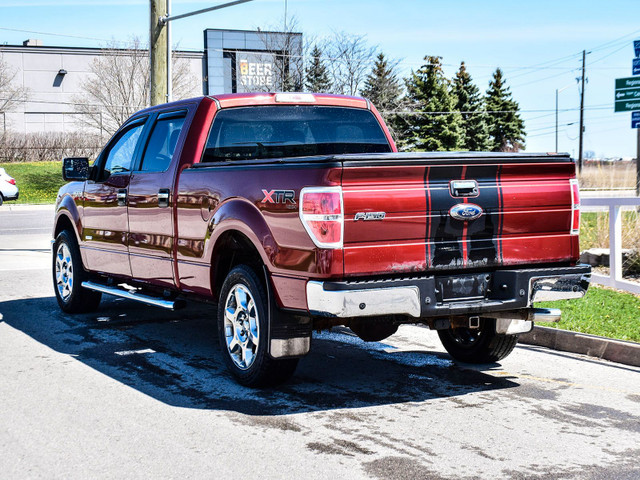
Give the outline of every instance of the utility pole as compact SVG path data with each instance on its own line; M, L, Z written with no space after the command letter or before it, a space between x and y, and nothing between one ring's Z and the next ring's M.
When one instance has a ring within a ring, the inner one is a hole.
M587 51L583 50L582 55L582 66L581 89L580 111L579 142L579 147L578 170L580 174L582 172L583 162L583 150L584 116L584 107L585 85L585 62L586 52Z
M166 25L159 20L166 15L166 0L150 0L150 62L151 66L150 77L150 102L152 106L167 102L167 51L168 47L167 30Z
M172 59L171 50L172 46L171 31L170 24L166 23L166 34L167 38L166 47L166 61L167 65L166 72L166 79L167 87L166 102L168 103L173 100L172 95L173 88L172 77ZM171 0L166 0L166 16L169 17L171 10ZM162 20L159 21L162 23Z
M254 0L235 0L222 4L178 15L170 15L170 0L150 0L151 6L151 105L155 105L172 100L171 60L171 47L170 22L176 20L245 3L253 1ZM156 94L154 98L154 71L156 81L161 89L156 90ZM158 44L154 45L154 31L158 31ZM162 4L166 2L165 8L162 12ZM161 61L164 66L160 66Z

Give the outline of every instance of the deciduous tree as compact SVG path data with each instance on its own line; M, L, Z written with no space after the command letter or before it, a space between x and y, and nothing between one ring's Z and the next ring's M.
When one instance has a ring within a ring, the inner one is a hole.
M304 50L302 34L298 32L299 28L297 19L293 17L288 18L284 17L280 24L270 26L263 30L259 28L259 35L265 47L265 51L274 55L274 75L275 85L270 87L264 87L265 90L276 91L302 91L305 75L303 58Z
M15 85L13 81L18 71L13 70L3 59L0 54L0 112L6 112L10 110L17 104L26 100L28 96L28 89L21 87Z
M334 34L327 42L326 51L329 58L329 70L334 93L356 96L363 85L376 53L376 47L368 46L365 35L357 35L339 32Z
M150 74L149 53L138 38L133 38L128 48L117 48L115 43L109 44L102 54L91 63L90 70L93 74L81 84L82 94L76 97L75 102L79 121L103 134L111 135L135 112L149 105ZM187 61L174 54L172 58L172 70L173 96L175 100L192 96L199 86L198 78L191 74Z

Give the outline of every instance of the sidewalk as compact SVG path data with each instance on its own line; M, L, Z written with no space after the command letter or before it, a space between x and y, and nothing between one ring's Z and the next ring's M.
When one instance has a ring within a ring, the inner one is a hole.
M10 203L5 202L4 204L0 206L0 212L18 212L41 211L49 211L53 212L55 207L54 203L50 204L18 204Z

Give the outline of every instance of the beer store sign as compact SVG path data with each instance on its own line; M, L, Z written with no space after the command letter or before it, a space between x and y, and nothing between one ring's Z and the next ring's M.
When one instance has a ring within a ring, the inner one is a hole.
M237 92L271 91L275 89L275 55L266 53L268 54L242 52L238 52L236 56L236 76Z

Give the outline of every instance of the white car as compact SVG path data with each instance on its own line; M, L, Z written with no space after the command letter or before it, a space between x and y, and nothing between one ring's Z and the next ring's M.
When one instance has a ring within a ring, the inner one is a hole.
M4 169L0 167L0 206L6 200L17 200L19 195L19 190L16 184L15 179L8 175Z

